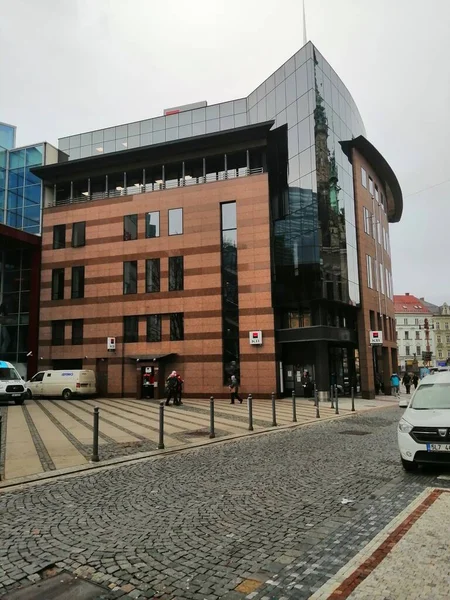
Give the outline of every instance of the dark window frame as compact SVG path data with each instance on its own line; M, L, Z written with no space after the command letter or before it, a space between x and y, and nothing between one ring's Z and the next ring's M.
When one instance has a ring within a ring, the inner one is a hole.
M169 262L168 263L169 267L168 272L168 291L182 291L184 288L184 256L174 256L169 258Z
M123 316L123 343L135 343L139 341L139 316L133 315ZM130 324L133 323L133 328L131 331ZM128 329L126 328L128 323Z
M64 300L65 275L65 268L58 268L56 269L52 269L51 297L52 300ZM62 274L62 278L60 281L56 282L57 277L61 276Z
M131 214L127 215L124 215L123 220L123 240L126 241L130 241L137 240L138 238L138 215L136 214ZM133 219L134 217L135 233L135 237L131 237L131 234L129 237L129 232L127 229L127 219Z
M150 239L160 237L160 211L150 211L145 213L145 235L146 239ZM158 227L157 235L149 235L149 228L148 215L150 215L151 214L157 214L158 216L158 224L157 229Z
M84 247L86 244L86 224L85 220L80 222L76 222L72 224L72 239L71 244L73 248L80 247ZM83 240L79 243L75 243L75 238L80 236Z
M184 341L184 313L170 313L170 341ZM179 334L179 337L176 335Z
M160 292L161 271L160 260L159 258L152 258L146 259L145 268L145 289L146 293L156 293ZM157 286L155 283L155 289L150 289L149 282L149 267L150 263L157 265L157 269L155 269L155 273L157 270Z
M84 319L72 319L72 332L71 341L72 345L83 345L84 339Z
M149 343L154 343L161 342L162 338L161 332L162 330L162 320L160 314L154 314L150 315L147 315L146 326L146 341ZM157 331L156 337L151 335L152 331ZM151 319L155 319L156 323L152 324Z
M85 266L73 266L71 272L71 299L77 299L84 298L85 288ZM75 275L79 273L80 275ZM77 281L78 276L79 280ZM74 284L77 283L77 285Z
M58 225L54 225L53 228L53 249L62 249L66 247L66 225L64 224L60 224ZM58 238L57 232L63 232L62 241L59 241Z
M123 295L130 295L135 294L137 293L138 285L138 261L134 260L135 261L124 261L123 264ZM127 283L126 278L126 265L135 265L135 279L134 283L135 283L134 291L129 291L126 289L126 285L130 286L130 283Z
M51 342L52 346L65 346L65 330L66 320L56 320L51 322Z

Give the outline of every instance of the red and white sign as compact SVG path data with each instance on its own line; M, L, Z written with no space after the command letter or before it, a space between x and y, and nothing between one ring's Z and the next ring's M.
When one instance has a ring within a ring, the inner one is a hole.
M108 337L107 340L107 350L110 351L115 351L116 349L116 338L114 337Z
M383 332L381 331L370 331L370 344L373 345L382 345L383 343Z
M262 345L262 331L258 330L260 331L250 331L249 334L249 341L250 345Z

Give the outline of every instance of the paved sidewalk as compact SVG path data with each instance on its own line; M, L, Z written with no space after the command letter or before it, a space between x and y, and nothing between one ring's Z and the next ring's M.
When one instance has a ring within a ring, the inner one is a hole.
M59 400L28 399L23 406L0 406L3 417L2 443L0 447L0 473L2 481L31 476L39 473L75 467L88 463L92 454L93 410L97 405L100 409L99 455L102 460L157 450L159 401L127 399ZM194 444L209 442L209 400L189 400L179 407L170 406L165 408L165 445L167 449L181 448ZM216 400L215 405L215 438L248 434L248 410L246 402L232 406L225 400ZM254 399L253 404L253 423L255 433L272 428L272 416L271 401ZM317 421L316 411L312 401L297 399L297 423L301 425ZM351 400L346 398L339 401L339 416L328 402L320 406L321 420L351 415ZM276 417L278 426L292 426L292 400L287 398L276 402ZM356 410L360 412L383 406L391 406L397 402L391 397L379 397L375 400L356 399Z
M448 542L448 528L442 525L448 521L450 513L450 490L428 489L413 502L381 532L353 559L346 565L326 584L311 596L310 600L379 600L407 598L417 600L447 600L449 596L450 570L450 548Z

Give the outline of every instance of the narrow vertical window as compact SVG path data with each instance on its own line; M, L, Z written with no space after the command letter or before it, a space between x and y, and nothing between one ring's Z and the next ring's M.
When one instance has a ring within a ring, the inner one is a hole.
M146 220L145 224L146 238L152 238L159 237L160 233L160 212L150 212L146 214Z
M123 318L123 339L124 343L132 343L138 341L138 328L139 320L138 316L127 316Z
M66 224L58 225L53 226L53 249L58 249L65 248L66 240Z
M83 319L76 319L72 321L72 345L82 345L83 343Z
M184 313L171 313L170 316L170 341L179 341L184 340Z
M84 298L85 276L85 266L77 266L72 268L71 293L71 298L74 299L80 298Z
M123 237L124 241L135 240L137 239L137 214L128 215L124 216L124 232Z
M183 234L183 208L178 208L176 209L169 209L168 214L168 231L169 235L178 235Z
M160 258L146 259L146 293L160 292Z
M85 246L85 236L86 222L79 222L73 223L72 230L72 247L81 247Z
M367 174L364 168L362 166L361 168L361 182L363 186L363 187L367 188Z
M123 294L133 294L137 293L137 261L125 261L123 264Z
M157 315L147 315L147 342L161 342L161 315L155 314Z
M222 287L222 331L223 373L224 383L228 383L232 374L239 375L239 306L237 260L237 227L236 202L229 202L221 205L221 265Z
M183 256L178 256L174 257L169 257L169 291L183 290L184 284Z
M52 300L60 300L64 299L64 268L52 269Z

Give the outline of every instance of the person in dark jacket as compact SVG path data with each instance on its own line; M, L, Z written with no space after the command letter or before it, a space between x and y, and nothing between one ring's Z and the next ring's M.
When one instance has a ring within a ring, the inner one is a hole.
M403 377L402 382L406 389L406 393L409 394L410 394L411 382L411 376L406 372L404 376Z
M170 403L170 400L173 399L173 404L176 405L177 403L177 392L178 382L177 375L176 371L172 371L172 372L169 376L166 381L166 389L167 395L165 404L167 407Z
M177 374L177 400L176 404L179 405L183 405L182 400L182 392L183 388L184 380L182 379L180 374Z
M236 400L237 398L242 405L243 400L242 399L239 395L239 385L237 379L235 375L231 375L231 381L229 387L231 394L231 400L230 404L235 404L235 398Z
M416 373L413 375L412 382L414 386L414 389L417 389L418 384L419 380L418 376Z

